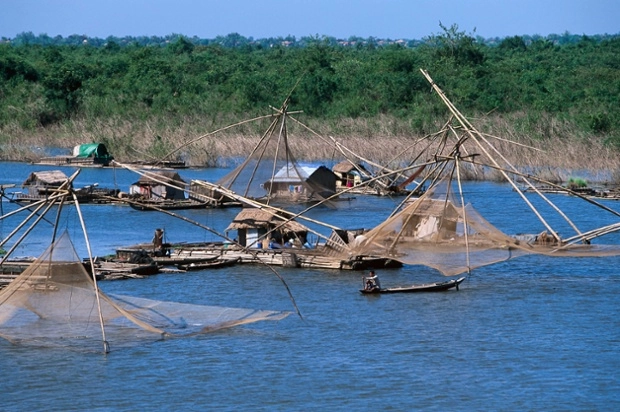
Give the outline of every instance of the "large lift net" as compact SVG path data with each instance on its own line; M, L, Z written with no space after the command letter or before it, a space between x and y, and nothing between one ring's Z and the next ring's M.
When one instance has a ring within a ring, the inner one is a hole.
M48 346L92 347L103 340L105 350L108 351L108 342L115 346L126 346L150 339L159 339L169 336L183 336L199 334L263 320L279 320L287 316L288 312L269 311L176 303L126 296L106 295L99 289L78 257L66 231L32 264L0 293L0 336L12 342Z

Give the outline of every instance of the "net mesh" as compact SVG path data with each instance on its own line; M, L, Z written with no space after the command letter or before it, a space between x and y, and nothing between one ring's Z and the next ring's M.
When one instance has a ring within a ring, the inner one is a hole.
M433 186L422 196L405 204L400 211L367 233L356 238L354 254L371 254L393 258L408 264L429 266L436 269L446 276L453 276L477 268L531 253L560 257L607 256L620 254L620 245L566 244L540 235L520 236L507 235L486 220L470 205L463 206L452 193L450 180L447 176L439 183Z
M67 346L82 346L102 341L103 333L100 320L102 319L106 338L112 345L128 345L144 339L159 339L165 336L178 336L193 335L263 320L278 320L287 316L289 312L268 311L166 302L128 296L108 295L96 289L95 284L80 261L66 231L32 264L0 293L0 336L12 342Z
M307 165L300 164L295 158L289 145L289 138L286 126L286 116L282 115L275 118L269 128L244 162L217 182L217 184L242 196L269 204L299 203L321 201L335 193L336 176L332 171L323 166ZM327 205L333 207L333 202Z

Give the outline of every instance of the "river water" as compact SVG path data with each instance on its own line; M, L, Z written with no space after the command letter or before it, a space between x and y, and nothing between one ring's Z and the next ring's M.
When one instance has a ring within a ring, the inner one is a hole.
M291 289L304 319L293 314L278 322L263 322L190 338L162 340L134 347L114 348L105 356L98 347L83 351L14 345L0 340L0 368L3 376L1 410L285 410L465 410L620 410L620 258L556 258L528 256L475 270L459 289L441 293L361 296L361 272L279 269ZM259 266L238 266L216 270L158 275L143 279L101 282L104 292L189 303L290 311L294 309L282 284L269 270ZM150 241L154 227L164 227L168 242L212 240L212 236L201 229L155 212L139 212L124 206L83 205L94 255L112 254L116 247ZM507 185L492 183L467 183L464 188L466 196L486 218L508 233L536 233L540 227L522 204L514 202L515 192ZM386 217L399 199L360 197L336 209L313 209L312 216L342 227L372 227ZM601 215L571 196L551 195L583 231L618 219ZM77 187L94 183L124 190L139 177L131 172L111 169L84 169L75 181ZM445 279L428 267L407 267L379 272L383 286L402 285ZM205 225L224 231L237 209L203 211L189 210L182 213ZM31 171L51 168L17 163L0 163L0 183L22 183ZM78 218L72 206L60 226L69 232L81 257L86 254ZM43 229L34 231L32 239L15 253L19 255L38 255L50 240ZM220 169L180 170L181 177L215 180L227 172ZM15 218L0 223L1 238L11 232ZM14 203L2 202L4 213L15 208ZM605 205L620 211L620 203L610 202ZM618 243L617 235L608 241Z

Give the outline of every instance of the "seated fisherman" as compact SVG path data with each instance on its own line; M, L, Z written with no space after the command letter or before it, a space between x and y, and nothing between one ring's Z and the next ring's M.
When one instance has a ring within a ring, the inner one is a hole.
M380 282L378 276L376 275L374 270L369 271L369 276L365 278L366 280L366 290L370 290L376 287L376 288L380 288Z

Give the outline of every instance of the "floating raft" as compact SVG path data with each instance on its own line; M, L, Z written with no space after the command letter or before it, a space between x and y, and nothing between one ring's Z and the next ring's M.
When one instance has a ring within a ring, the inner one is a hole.
M402 263L393 259L363 255L346 257L328 254L329 249L320 246L313 249L292 248L276 249L255 249L247 250L234 245L221 243L171 245L170 254L163 256L156 256L152 251L152 244L141 244L117 249L116 256L117 261L137 262L141 259L146 259L150 258L159 265L166 266L173 266L205 263L216 258L220 260L236 260L237 264L260 263L277 266L300 268L351 270L386 269L402 267Z

